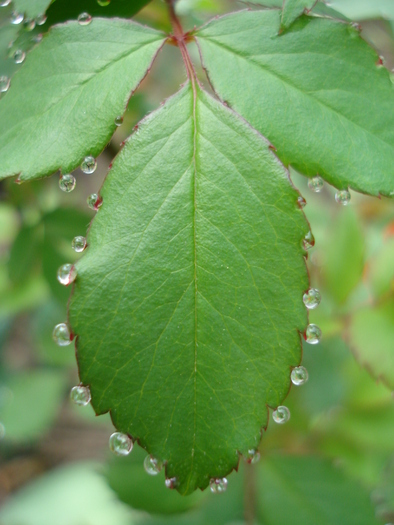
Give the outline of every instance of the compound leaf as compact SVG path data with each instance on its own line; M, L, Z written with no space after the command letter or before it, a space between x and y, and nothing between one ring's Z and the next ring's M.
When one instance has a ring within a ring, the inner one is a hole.
M103 202L88 234L88 248L77 266L78 275L70 305L69 320L77 339L77 352L81 382L90 386L93 406L98 414L110 410L116 428L136 439L151 454L166 462L166 476L177 478L177 489L184 494L206 487L211 477L223 477L238 465L239 453L245 454L259 443L262 427L267 426L267 406L276 407L288 393L290 369L301 360L300 331L304 331L307 318L301 297L308 284L301 240L309 229L285 170L269 149L267 142L234 113L199 89L188 85L142 123L115 161L101 192Z
M163 42L163 34L126 20L116 19L94 19L89 26L81 26L75 21L54 27L44 38L43 42L33 49L26 59L26 63L13 78L9 92L0 101L0 180L8 176L19 174L20 181L48 175L60 169L65 173L73 170L80 164L85 155L98 155L110 139L115 129L115 118L124 113L131 91L136 88L146 73Z
M317 0L284 0L281 19L281 28L287 28L305 11L309 11L316 4Z
M299 171L309 176L319 174L338 188L351 187L365 193L390 195L394 190L394 86L386 69L377 67L378 56L359 36L357 30L347 24L322 18L300 17L285 34L278 35L280 27L280 12L273 10L239 12L211 21L197 33L197 39L208 75L216 92L274 144L281 159L286 165L291 164Z

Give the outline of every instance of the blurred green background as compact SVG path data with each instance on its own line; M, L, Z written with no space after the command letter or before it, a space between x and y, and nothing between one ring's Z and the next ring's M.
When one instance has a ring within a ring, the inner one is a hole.
M309 372L309 381L303 386L293 387L286 401L292 416L286 425L269 424L260 448L262 459L258 465L241 465L240 472L229 475L229 491L219 497L206 493L184 498L164 488L164 474L148 477L142 466L145 454L137 445L129 458L113 459L108 451L108 438L113 428L108 416L96 418L91 407L75 407L69 401L69 389L79 381L72 347L58 347L52 340L53 325L65 321L68 291L56 281L56 269L62 264L77 259L70 243L75 236L85 234L93 215L85 203L88 195L99 190L110 163L137 122L176 90L186 77L178 49L166 45L150 73L131 100L122 125L98 160L98 170L92 177L76 170L77 188L68 195L59 190L58 176L18 186L12 180L0 183L0 525L14 525L189 524L231 524L254 523L247 510L256 505L256 522L264 525L309 524L345 525L384 524L394 521L394 409L392 393L394 386L394 201L372 198L353 193L349 207L335 203L335 190L326 184L321 193L312 193L303 176L291 171L292 180L308 203L304 209L317 241L307 261L313 287L320 289L323 299L318 309L311 311L310 320L321 327L324 337L318 346L305 345L303 364ZM394 0L330 0L329 5L319 4L319 9L358 21L362 24L362 36L376 48L390 70L394 65ZM10 25L12 6L0 8L0 74L12 75L18 67L8 55L17 47L29 50L41 28L30 30L29 24ZM260 3L223 0L179 0L177 10L190 30L214 15ZM139 21L170 31L165 3L155 0L136 17ZM189 47L196 65L199 57L193 44ZM267 0L264 4L280 6L282 0ZM200 69L202 82L208 85Z

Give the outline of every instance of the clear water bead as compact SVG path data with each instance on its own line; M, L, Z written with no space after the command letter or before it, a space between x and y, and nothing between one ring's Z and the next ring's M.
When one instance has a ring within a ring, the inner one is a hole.
M246 457L245 458L246 462L250 464L255 464L259 462L260 458L261 457L259 452L257 450L253 449L249 449Z
M304 208L305 207L307 203L305 199L305 198L300 195L298 198L298 204L300 208Z
M12 0L1 0L0 3L0 7L6 7L10 5Z
M309 189L310 189L315 192L318 193L322 191L324 183L322 178L320 176L316 176L311 179L309 179L308 184Z
M115 432L110 436L109 441L109 447L111 451L115 454L119 456L127 456L132 451L133 447L133 442L131 438L127 435L119 432Z
M7 92L9 88L10 84L10 79L6 76L0 76L0 92L3 93Z
M321 296L320 291L314 288L310 288L305 294L304 292L303 299L304 305L309 309L314 309L318 307L321 301Z
M292 383L296 386L299 386L305 384L308 380L309 376L307 371L305 367L301 366L298 366L293 369L291 373L291 379Z
M34 29L36 25L36 21L34 19L28 18L24 20L24 27L25 31L29 31L27 32L34 30Z
M109 5L111 0L97 0L98 5L104 7Z
M310 344L317 344L320 342L322 335L321 329L315 324L309 324L306 329L305 335L304 337L306 342Z
M345 206L349 204L351 199L351 196L349 191L347 190L341 190L336 192L335 197L336 202L341 204Z
M74 386L71 390L70 394L70 398L74 404L81 406L87 406L91 399L90 388L82 385L77 385L79 386Z
M72 247L75 252L80 253L84 251L87 245L86 238L82 236L77 236L73 239L72 243Z
M71 344L72 340L72 339L69 328L66 323L60 323L55 326L52 335L53 339L57 345L62 346L67 346Z
M87 25L91 23L92 19L91 15L85 12L82 12L78 17L78 23L83 26Z
M14 11L11 16L11 23L14 25L18 25L22 23L24 19L24 15L15 11Z
M144 461L144 468L145 470L148 474L153 476L159 474L159 473L162 469L163 465L162 461L159 460L150 455L147 455Z
M26 53L22 50L18 50L14 52L13 59L16 64L20 64L24 62L26 55Z
M176 477L172 477L174 478L166 478L165 481L165 485L168 489L172 490L176 488L178 482Z
M290 413L289 409L285 406L278 406L276 410L273 413L273 419L275 423L279 424L283 424L289 421L290 417Z
M97 163L96 159L92 156L86 156L81 165L81 170L86 174L91 174L95 172L97 167Z
M32 41L35 43L40 43L42 41L43 37L44 36L40 33L38 34L33 36Z
M121 116L119 116L115 118L115 124L117 127L121 126L123 122L123 117Z
M67 286L74 282L77 276L77 272L75 266L71 264L66 264L61 266L58 270L57 274L57 278L60 283L65 286Z
M65 174L60 176L59 181L59 186L61 190L67 193L73 191L76 185L76 180L74 176L70 174Z
M302 247L303 245L304 250L308 250L312 248L315 244L315 240L313 235L312 232L308 232L305 236L302 242Z
M87 199L87 203L90 209L97 211L101 206L102 204L102 199L97 195L99 194L93 193L95 194L91 194Z
M225 492L227 489L228 483L227 478L212 478L210 481L210 489L212 493L217 494Z
M40 14L42 15L38 15L35 20L37 25L40 26L44 25L47 19L47 16L44 14Z

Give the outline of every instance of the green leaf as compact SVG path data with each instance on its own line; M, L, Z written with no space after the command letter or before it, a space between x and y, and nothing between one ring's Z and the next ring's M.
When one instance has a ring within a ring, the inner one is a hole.
M371 374L377 379L383 381L389 388L394 389L394 355L393 351L394 331L394 299L391 299L377 306L365 308L360 310L353 315L349 327L349 343L357 360L368 369Z
M44 13L53 0L13 0L13 4L14 10L25 15L26 18L31 18L33 19L40 15Z
M262 427L267 425L267 405L277 407L288 392L290 367L297 365L301 358L300 332L305 329L307 317L301 297L308 283L301 241L310 228L297 204L298 194L291 186L286 172L269 149L263 138L231 111L197 88L195 101L188 85L141 125L115 161L101 192L103 202L88 234L88 248L77 265L78 275L70 305L70 322L76 337L80 376L83 383L90 385L93 406L98 414L111 410L115 427L135 438L151 454L167 462L166 475L178 479L178 490L184 494L206 487L210 477L223 477L238 465L238 455L258 445Z
M259 471L259 480L260 486L258 504L260 519L264 525L281 525L289 523L294 523L306 525L313 525L317 523L349 525L373 525L378 523L375 517L373 507L371 503L369 493L358 484L345 476L338 468L334 468L330 463L317 457L303 456L281 456L277 455L263 459L262 467Z
M376 18L390 19L394 19L394 5L392 0L330 0L330 7L342 13L350 19L357 20Z
M95 19L87 26L81 26L76 21L54 27L44 38L43 42L31 51L20 71L13 77L11 88L5 97L0 100L0 120L2 124L0 132L0 179L19 174L20 181L51 174L60 168L64 173L74 170L88 154L97 156L109 141L115 129L115 118L124 112L131 91L138 86L163 42L162 34L129 21L117 19L111 20Z
M311 10L313 6L317 3L317 0L284 0L281 19L281 28L285 29L289 27L298 17L306 11Z
M370 262L368 274L369 281L371 285L374 296L379 298L391 292L394 292L394 276L393 272L394 264L394 238L392 238L387 240L377 254Z
M23 226L20 231L14 242L10 251L10 256L8 262L8 271L10 279L14 284L19 285L23 283L36 272L38 266L42 241L42 237L38 228L29 226Z
M390 195L394 190L394 170L393 166L394 144L394 86L390 80L388 71L377 67L377 55L359 36L356 30L344 23L320 18L302 17L284 34L278 36L280 25L280 13L274 10L243 11L211 21L197 33L197 40L208 75L216 92L273 143L281 160L310 177L318 173L337 188L349 187L375 195Z

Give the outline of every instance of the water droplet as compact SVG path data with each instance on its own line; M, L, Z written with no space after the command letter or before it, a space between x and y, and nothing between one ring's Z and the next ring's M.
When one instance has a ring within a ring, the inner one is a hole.
M123 122L123 117L121 116L119 116L115 118L115 124L117 127L121 126Z
M296 386L299 386L305 384L308 380L309 376L307 371L305 367L301 366L298 366L293 369L291 373L291 379L292 383Z
M144 461L144 468L146 472L150 475L156 475L162 470L163 464L160 460L157 459L150 455L147 455Z
M71 264L66 264L61 266L58 270L57 274L57 278L60 283L65 286L67 286L74 282L77 276L77 272L75 266Z
M0 422L0 440L3 440L5 436L6 432L4 424Z
M115 454L119 456L127 456L132 451L133 447L133 442L131 438L127 435L119 432L115 432L110 436L109 441L109 447L111 451Z
M92 156L86 156L81 165L81 170L86 174L91 174L95 172L97 167L97 163L96 159Z
M283 424L289 421L290 417L290 413L289 409L285 406L278 406L276 410L273 413L273 419L275 423L279 424Z
M314 288L310 288L305 294L304 292L303 299L304 305L309 309L314 309L318 307L321 301L321 296L320 291Z
M165 485L168 489L172 490L176 488L178 482L176 477L171 477L173 478L166 478L165 481Z
M337 202L345 206L349 204L351 199L351 196L349 191L347 190L341 190L336 192L335 197L336 202Z
M311 179L308 180L308 187L313 191L317 193L321 192L323 188L324 183L323 179L319 176L316 176Z
M66 323L60 323L55 326L52 335L53 339L57 345L62 346L67 346L71 344L73 338L72 337L70 333L70 331Z
M18 25L22 23L24 19L24 15L15 11L14 11L11 16L11 23L14 25Z
M379 56L378 61L377 59L376 66L379 68L383 68L385 64L385 58L383 56Z
M89 387L78 385L79 386L74 386L71 390L70 394L70 398L76 405L83 406L87 406L91 400L91 396Z
M59 181L59 186L61 190L68 193L74 190L74 189L76 185L76 180L74 176L70 174L65 174L60 176Z
M298 198L298 204L300 208L304 208L305 207L307 203L305 199L305 198L300 195Z
M82 236L77 236L73 239L72 243L72 247L75 252L79 253L84 251L87 245L86 238Z
M212 478L210 481L210 489L212 493L216 494L225 492L227 489L228 483L227 478Z
M102 204L102 199L98 196L99 195L95 193L93 194L92 194L88 197L87 202L88 206L93 210L97 211L101 206Z
M78 17L78 23L83 26L87 25L91 23L92 19L91 15L85 12L82 12Z
M322 334L321 330L317 325L313 324L309 324L306 329L306 331L304 337L306 342L310 344L317 344L320 342Z
M6 7L10 5L12 0L1 0L0 3L0 7Z
M43 37L44 36L40 33L38 34L33 36L32 41L35 43L40 43L42 41Z
M0 79L0 92L2 92L3 93L8 91L10 84L10 79L6 76L1 76Z
M261 457L259 452L257 450L253 449L249 449L246 457L245 458L246 462L250 464L255 464L259 462L260 458Z
M18 64L22 64L25 59L26 55L24 51L22 50L18 50L14 52L13 58L15 63Z
M362 29L360 24L356 22L351 22L348 27L349 31L353 37L357 35L361 32L361 28Z
M302 242L302 243L304 250L308 250L312 248L315 244L315 240L313 234L310 232L308 232L305 236Z
M37 25L40 26L44 25L47 19L47 17L44 12L43 14L37 16L35 20Z
M111 0L97 0L98 5L104 7L109 5Z

